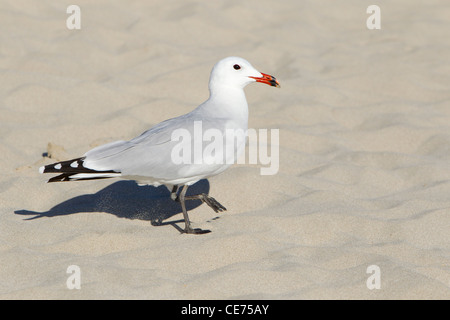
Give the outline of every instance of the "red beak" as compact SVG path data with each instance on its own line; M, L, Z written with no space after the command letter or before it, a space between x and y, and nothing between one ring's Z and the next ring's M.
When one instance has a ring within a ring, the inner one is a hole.
M275 87L280 87L280 85L276 78L272 76L267 74L261 73L262 75L262 77L254 77L250 76L250 78L254 79L258 82L264 83Z

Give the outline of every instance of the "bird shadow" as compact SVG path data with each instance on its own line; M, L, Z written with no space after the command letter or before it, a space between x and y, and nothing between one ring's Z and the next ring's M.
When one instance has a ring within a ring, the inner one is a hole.
M74 197L58 204L47 211L41 212L26 210L17 210L13 213L26 217L24 220L32 220L42 218L49 218L85 212L103 212L115 215L120 218L135 219L150 221L153 226L158 226L171 225L179 231L184 231L176 223L184 222L184 220L180 220L168 222L163 221L177 214L182 213L181 204L170 199L170 193L165 186L154 187L152 186L139 186L133 181L118 181L108 186L94 194L87 194ZM203 193L209 194L210 186L208 180L203 179L188 188L187 195L194 195ZM188 211L196 208L202 204L202 200L191 200L186 202L186 208Z

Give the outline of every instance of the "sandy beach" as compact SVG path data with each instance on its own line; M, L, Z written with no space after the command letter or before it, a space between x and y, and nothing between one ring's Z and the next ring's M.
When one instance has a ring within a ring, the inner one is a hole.
M0 9L0 299L450 299L450 3L446 1L318 1L75 1L81 9L81 29L70 30L66 26L68 1L3 0ZM260 71L273 75L282 83L280 89L254 83L245 88L249 109L249 128L279 129L279 169L276 175L260 175L260 165L240 164L211 179L198 182L189 192L207 192L229 209L217 215L206 204L191 203L188 211L194 227L210 229L211 233L193 236L179 233L183 225L180 205L172 201L165 187L139 186L133 181L111 179L46 184L51 175L39 175L39 166L79 157L92 148L108 142L131 139L161 121L187 113L208 98L208 81L211 67L226 56L241 56ZM370 30L366 25L368 6L374 4L381 8L381 29ZM74 265L81 271L81 289L69 289L67 268ZM381 282L379 290L368 288L369 266L378 266Z

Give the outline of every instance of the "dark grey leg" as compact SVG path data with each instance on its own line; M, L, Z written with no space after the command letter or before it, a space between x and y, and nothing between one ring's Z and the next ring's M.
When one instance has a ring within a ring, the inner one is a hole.
M198 228L194 229L190 226L190 223L188 215L185 204L186 197L185 196L186 192L188 188L188 185L184 185L180 193L180 194L177 198L181 205L185 222L185 226L184 233L193 234L202 234L210 232L210 230L203 230Z
M202 193L202 194L190 196L185 197L185 200L200 200L205 203L213 209L216 213L219 212L226 211L227 209L216 200L212 197L204 193Z
M187 200L200 200L205 203L215 211L216 213L226 211L227 209L216 200L212 197L204 193L200 194L191 196L185 196L184 199ZM177 184L176 186L174 186L171 192L171 199L175 201L180 202L180 198L177 194L179 187Z

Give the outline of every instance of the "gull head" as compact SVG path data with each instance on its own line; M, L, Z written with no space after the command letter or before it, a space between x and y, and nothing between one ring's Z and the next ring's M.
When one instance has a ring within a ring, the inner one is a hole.
M213 67L210 78L209 86L211 90L217 87L231 87L244 89L243 88L250 83L257 82L264 83L276 87L281 87L275 77L260 72L253 67L249 62L242 58L236 57L229 57L218 61L214 67Z

